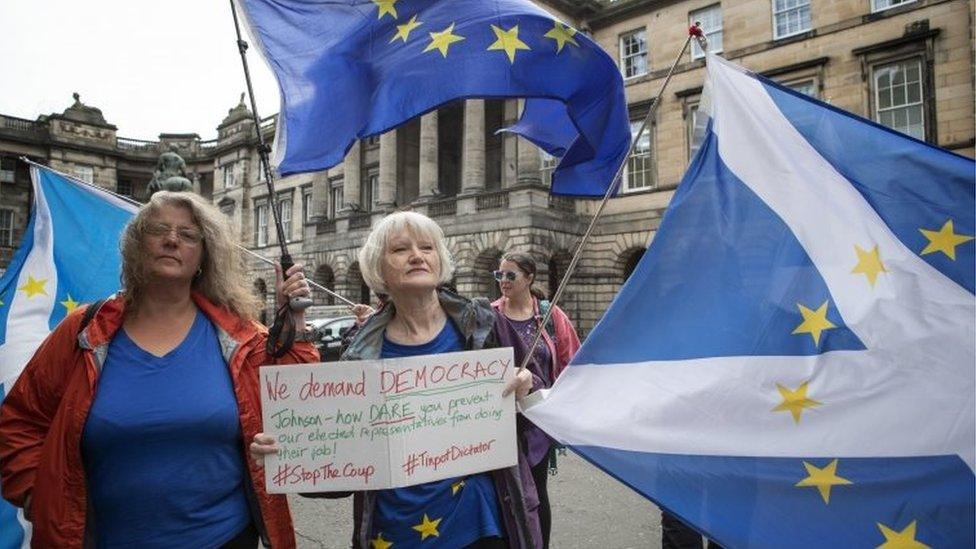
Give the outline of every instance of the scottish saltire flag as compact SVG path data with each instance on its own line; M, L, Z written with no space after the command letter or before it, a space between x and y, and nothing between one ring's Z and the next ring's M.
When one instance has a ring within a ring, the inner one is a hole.
M5 395L41 342L66 314L82 304L105 298L119 289L120 279L119 239L123 228L136 211L137 207L96 187L84 184L45 168L33 166L31 170L34 202L29 222L18 250L0 281L0 400ZM0 499L0 549L29 546L30 527L19 510Z
M730 547L974 547L974 452L976 448L974 326L974 162L900 134L781 87L710 54L703 112L710 116L704 140L642 261L549 394L526 413L534 422L597 465L718 542Z
M274 163L282 175L319 170L338 164L357 138L378 134L457 98L528 97L521 120L509 130L521 134L561 159L553 175L552 193L602 197L626 154L631 140L621 74L611 58L587 37L526 0L238 0L250 30L278 80L282 100L276 135Z

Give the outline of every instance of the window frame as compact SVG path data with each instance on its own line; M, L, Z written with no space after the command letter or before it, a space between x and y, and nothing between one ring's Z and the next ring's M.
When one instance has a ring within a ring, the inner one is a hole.
M622 33L618 36L619 60L621 74L625 80L633 79L648 74L650 70L649 50L646 35L646 27L642 27ZM641 41L644 49L629 54L625 53L625 41L628 37L641 35ZM644 61L643 72L636 72L630 75L627 74L628 65L628 61L639 57L643 55Z
M269 234L268 229L269 221L268 217L270 212L268 210L270 202L266 200L256 201L254 207L255 214L254 221L254 241L256 247L263 247L270 244Z
M15 218L17 213L14 208L0 207L0 247L14 247L14 240ZM2 224L3 214L9 214L10 223L8 227L4 227ZM6 233L6 239L3 238L4 233Z
M708 44L708 51L712 53L720 53L724 51L724 16L721 3L719 2L693 10L688 13L689 26L693 25L696 20L701 21L701 17L695 17L696 14L700 14L712 10L719 10L719 29L710 31L703 25L702 30ZM696 40L692 40L692 45L690 50L691 60L694 61L705 58L705 53L700 48ZM716 34L722 35L722 44L717 48L714 47L714 41L712 37Z
M5 183L12 184L16 182L17 161L16 157L8 156L0 156L0 183ZM9 179L4 176L9 174ZM4 165L6 165L8 169L4 169Z
M799 0L802 2L806 2L805 6L809 12L808 21L808 26L794 32L780 35L778 33L777 16L782 15L788 12L803 9L803 5L796 7L781 10L777 13L776 6L777 0L770 0L771 4L773 40L781 40L802 34L808 32L812 29L812 0Z
M306 225L312 221L312 215L314 208L313 200L314 200L312 189L311 187L302 187L302 198L303 220Z
M884 1L890 2L893 0L870 0L871 13L877 13L885 11L902 6L909 4L914 3L918 0L903 0L897 3L890 4L886 6L878 6Z
M871 119L880 125L908 136L924 141L928 141L929 129L929 117L927 112L928 108L926 93L928 88L925 58L920 54L916 54L877 61L869 65L869 82ZM907 103L897 106L889 106L884 110L888 111L913 107L918 107L921 114L921 123L922 135L918 136L910 134L895 127L889 126L881 121L880 114L879 88L877 83L879 69L888 66L905 64L913 61L918 67L918 74L919 100L912 104Z
M278 208L286 243L293 241L292 230L292 218L294 202L293 201L293 195L291 191L284 193L279 193L276 198L276 207Z
M71 175L75 178L89 184L94 184L94 166L83 164L72 164L71 169Z
M341 177L329 181L329 201L327 213L327 217L329 220L333 220L337 219L338 215L342 210L344 206L343 185L343 180Z
M654 121L650 120L645 131L646 138L648 141L648 146L646 154L637 154L638 149L634 148L634 154L629 155L621 178L620 195L652 191L657 188L653 158L654 138L653 140ZM634 160L640 158L642 159L644 163L640 172L644 177L646 184L640 187L633 187L631 184L631 175L633 175L631 165ZM631 136L633 141L635 133L643 121L643 117L639 117L630 119Z

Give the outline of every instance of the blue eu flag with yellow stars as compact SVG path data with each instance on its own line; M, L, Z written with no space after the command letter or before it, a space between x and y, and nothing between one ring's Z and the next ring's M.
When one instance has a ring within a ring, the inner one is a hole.
M565 195L603 196L630 146L630 130L621 74L611 58L586 36L526 0L329 0L238 0L252 36L267 59L279 83L282 100L276 136L274 164L282 175L321 170L339 163L356 139L379 134L454 99L526 97L522 118L509 130L522 135L560 160L553 174L552 193Z
M973 547L976 542L976 297L976 163L965 158L827 105L711 55L701 104L703 140L646 253L603 317L547 396L522 412L548 433L723 546L760 548L871 547Z

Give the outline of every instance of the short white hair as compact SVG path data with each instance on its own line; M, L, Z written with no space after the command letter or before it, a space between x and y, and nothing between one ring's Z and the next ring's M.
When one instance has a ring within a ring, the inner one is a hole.
M382 276L382 264L390 238L399 233L409 231L417 236L429 238L433 243L440 262L439 284L446 284L453 278L454 264L451 254L446 245L443 231L437 223L425 215L411 211L400 211L388 215L378 222L368 236L358 255L359 266L365 283L376 293L388 294L386 283Z

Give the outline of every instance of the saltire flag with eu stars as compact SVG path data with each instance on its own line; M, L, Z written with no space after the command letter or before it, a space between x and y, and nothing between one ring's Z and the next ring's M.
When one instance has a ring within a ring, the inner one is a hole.
M569 366L546 396L524 412L531 420L595 464L724 546L733 547L974 547L974 412L974 341L974 233L974 162L809 98L709 54L701 111L708 116L703 139L645 255Z
M237 0L251 34L276 77L282 94L273 161L281 175L326 169L339 163L356 139L379 134L450 101L465 98L527 97L521 120L506 130L522 135L560 160L553 174L553 194L602 197L627 154L631 136L621 73L611 58L588 37L526 0Z
M37 348L50 331L70 312L81 305L108 297L120 288L120 260L119 241L124 227L137 211L136 206L97 187L79 182L49 169L32 165L33 207L19 247L0 280L0 400L6 395ZM21 510L0 499L0 549L29 546L30 527Z

